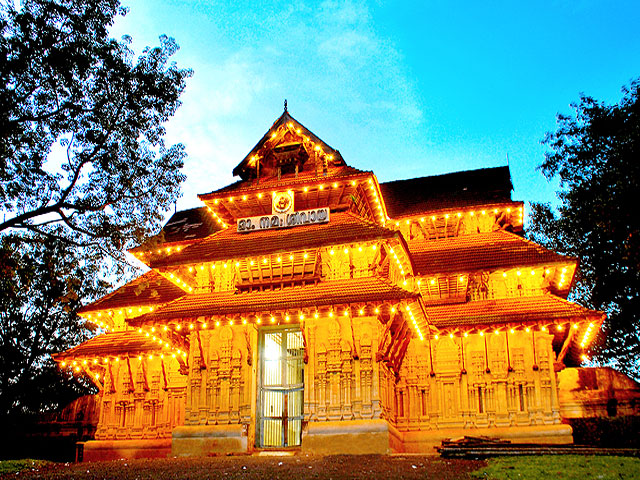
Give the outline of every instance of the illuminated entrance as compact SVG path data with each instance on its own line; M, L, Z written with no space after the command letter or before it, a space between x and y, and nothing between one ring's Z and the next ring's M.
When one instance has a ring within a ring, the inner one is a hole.
M258 401L258 417L257 448L276 448L298 446L301 442L303 411L304 367L304 347L302 334L299 328L261 329L259 338L260 352Z

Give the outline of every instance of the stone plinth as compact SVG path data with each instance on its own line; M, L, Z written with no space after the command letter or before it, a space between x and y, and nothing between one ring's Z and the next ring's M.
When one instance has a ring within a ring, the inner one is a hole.
M391 452L389 442L389 426L385 420L361 420L326 422L309 422L307 431L302 433L302 451L311 454L387 454Z
M178 427L174 429L171 445L171 454L175 456L204 456L220 454L237 453L246 453L248 450L247 436L243 434L243 426L239 424L233 425L217 425L213 426L207 425L188 426Z
M437 454L435 447L440 446L443 440L465 436L483 436L497 439L508 440L515 443L558 444L573 444L572 427L562 424L548 425L513 427L479 428L461 428L406 432L400 432L390 425L390 440L392 449L396 453L410 453Z
M124 458L130 459L141 458L165 458L171 453L171 438L165 439L139 440L93 440L84 443L83 461L103 461L114 460Z

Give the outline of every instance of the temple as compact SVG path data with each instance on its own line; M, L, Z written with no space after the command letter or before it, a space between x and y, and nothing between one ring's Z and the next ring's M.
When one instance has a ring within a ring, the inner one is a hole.
M559 379L563 372L577 372L605 315L566 300L572 286L578 262L527 240L523 235L523 202L511 200L512 185L508 166L381 183L372 172L351 168L339 154L285 111L233 171L239 181L199 197L205 206L176 213L153 241L130 252L150 269L138 278L79 311L103 333L54 357L61 369L90 377L98 389L99 416L94 439L84 444L84 459L242 453L274 449L318 453L430 452L442 439L464 435L487 435L519 442L572 443L571 427L563 423Z

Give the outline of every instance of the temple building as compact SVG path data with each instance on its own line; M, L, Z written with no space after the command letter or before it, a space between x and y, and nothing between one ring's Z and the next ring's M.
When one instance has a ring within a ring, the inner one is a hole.
M273 449L318 453L432 452L441 439L463 435L487 435L519 442L572 443L572 428L563 423L558 378L563 371L577 371L605 315L566 300L573 283L578 261L549 250L523 238L523 202L511 199L512 185L508 166L379 183L374 173L350 167L340 155L285 111L233 171L239 181L199 197L205 206L176 213L152 242L130 252L150 268L145 274L82 309L80 314L104 333L55 356L61 368L89 376L98 388L99 417L94 440L84 444L84 459L241 453ZM580 411L573 394L573 412Z

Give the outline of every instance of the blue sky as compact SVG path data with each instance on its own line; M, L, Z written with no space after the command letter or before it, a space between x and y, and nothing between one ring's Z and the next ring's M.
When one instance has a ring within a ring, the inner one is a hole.
M589 1L509 2L383 1L269 2L186 0L135 0L127 16L118 20L111 33L115 36L131 34L137 54L146 45L156 45L162 32L175 38L182 48L175 58L179 65L195 70L182 98L183 105L167 127L169 143L183 142L189 155L185 165L186 180L178 209L200 205L195 195L213 190L232 182L231 169L242 159L282 112L284 98L288 99L290 114L339 151L350 166L373 171L383 181L502 165L509 159L515 190L514 199L529 201L553 201L556 186L548 183L535 168L543 161L545 148L539 143L545 132L555 129L555 114L570 112L570 103L578 99L580 91L611 103L619 100L621 87L640 74L640 1Z

